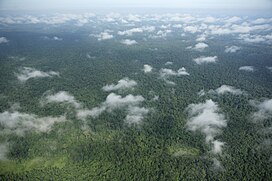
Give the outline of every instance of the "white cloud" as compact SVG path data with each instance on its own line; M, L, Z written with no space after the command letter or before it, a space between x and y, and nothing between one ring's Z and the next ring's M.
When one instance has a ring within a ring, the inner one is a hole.
M224 48L226 48L225 51L227 53L234 53L241 49L241 47L235 46L229 46L231 47L227 46Z
M192 60L194 61L198 64L209 63L214 63L218 60L217 56L210 57L206 57L202 56L203 57L199 57Z
M193 33L193 34L197 32L198 30L199 29L195 26L186 26L188 27L184 27L184 31L187 32Z
M200 42L202 43L197 43L193 48L193 49L198 51L202 51L206 48L209 47L208 44L204 43Z
M214 23L218 20L215 18L210 16L208 17L203 18L203 22L208 23Z
M132 28L132 29L124 31L120 31L119 30L118 35L125 35L130 36L135 33L141 33L144 31L140 28Z
M146 31L147 32L154 32L156 28L153 26L144 26L140 28L133 28L128 30L122 31L118 31L118 35L124 35L131 36L135 33L141 33Z
M2 160L6 160L7 159L6 156L8 152L8 143L0 143L0 162Z
M4 43L8 43L10 41L5 37L0 37L0 44Z
M148 114L149 110L148 109L143 107L132 106L128 108L128 113L125 119L125 123L130 124L128 125L133 124L137 124L141 123L141 122L144 118L144 116Z
M256 20L250 22L253 24L260 24L271 23L272 21L272 19L258 18L259 19L254 19Z
M136 14L129 14L126 18L128 22L133 21L137 22L141 22L141 16Z
M170 61L168 61L164 64L167 65L172 65L174 63Z
M168 34L172 32L172 30L168 29L163 29L165 30L160 30L154 35L150 35L149 38L154 38L152 39L159 38L164 38L168 36Z
M120 43L127 45L134 45L138 43L134 40L126 39L125 40L121 40Z
M239 68L239 70L251 72L254 72L255 70L253 66L243 66Z
M245 92L239 89L236 89L235 87L227 85L222 85L222 86L216 89L215 92L219 94L224 94L228 93L236 95L240 95L245 93Z
M28 67L24 67L23 69L18 72L20 73L15 73L15 74L17 77L19 81L24 82L31 78L39 78L48 77L59 76L59 73L57 72L52 71L46 72L40 71L33 68Z
M144 67L143 71L146 73L147 73L151 72L153 68L152 67L152 66L145 64Z
M173 85L175 85L175 83L171 81L170 81L167 79L171 76L178 76L189 75L189 74L183 66L182 68L181 68L177 71L175 71L171 69L164 68L160 70L160 77L167 83Z
M211 143L213 143L213 146L211 151L213 152L211 153L217 154L221 154L222 152L223 147L225 143L217 140L215 140Z
M268 24L260 25L251 26L251 25L247 23L244 23L240 25L234 24L229 27L225 27L217 25L215 25L209 26L210 33L214 35L219 35L232 34L239 33L243 34L248 33L255 31L267 31L271 29L272 27L272 26Z
M229 18L224 21L227 23L233 23L243 20L239 17L235 16L230 18Z
M189 117L187 124L186 122L187 129L194 132L199 131L206 136L206 143L210 144L212 145L212 149L211 149L214 154L220 154L222 151L222 147L224 143L217 140L215 140L215 137L220 134L222 128L226 127L227 125L227 121L222 113L220 113L220 110L217 104L211 100L206 100L206 102L204 103L195 104L191 104L185 109L188 113Z
M201 42L206 40L207 36L208 35L202 34L200 36L199 34L196 40L196 41Z
M200 90L197 94L199 97L201 97L205 95L206 93L204 89Z
M160 73L161 77L174 76L189 75L189 74L183 66L182 68L181 68L177 71L175 71L171 69L164 68L160 70Z
M91 18L95 17L95 14L91 13L73 14L64 14L58 13L51 16L33 16L29 15L21 16L12 16L0 17L0 23L3 24L41 24L54 25L63 24L69 22L75 22L75 25L80 26L82 26L87 23L91 21Z
M212 158L213 164L213 166L215 170L219 170L223 171L224 169L224 168L219 160L215 158Z
M262 121L263 120L272 118L272 99L265 99L265 100L261 102L257 101L250 101L251 105L252 105L258 109L258 111L254 113L253 114L252 116L254 120L258 121L258 120Z
M22 61L26 60L26 57L16 56L10 56L7 58L13 59L11 60Z
M182 28L182 25L180 24L175 24L171 27L176 28Z
M102 88L105 91L109 91L122 90L126 90L134 88L137 84L137 82L126 77L127 78L124 78L118 81L118 83L116 85L114 84L107 85Z
M125 109L127 113L127 115L125 119L125 123L132 124L137 124L141 122L144 117L149 111L147 108L139 107L139 105L145 100L142 96L136 95L138 96L134 96L130 94L124 97L121 97L121 96L114 93L110 93L107 97L105 101L98 107L96 107L90 110L78 110L77 115L78 119L85 119L89 116L95 118L97 117L105 111L110 112L116 109Z
M96 35L91 34L90 36L93 36L97 38L98 40L99 41L113 39L111 38L115 37L107 32L101 32L100 34Z
M53 40L58 41L62 41L63 39L56 36L55 37L54 35Z
M246 35L242 35L238 36L241 37L239 38L246 42L251 43L256 43L265 42L266 40L267 39L263 36L259 35L254 35L244 34Z
M65 91L61 91L57 93L52 95L47 95L41 102L42 104L47 103L55 102L56 103L67 103L72 104L75 108L79 108L81 107L80 103L76 101L75 97L69 94L69 93Z
M17 111L12 112L6 111L2 113L0 113L0 123L3 128L5 129L1 130L2 134L10 134L14 133L21 136L25 134L25 133L29 131L44 132L49 132L54 124L59 122L63 122L66 121L65 117L61 116L62 117L40 117L34 114L22 113L21 113Z
M60 41L64 40L63 39L59 37L55 36L52 37L44 36L43 39L46 40Z
M266 68L272 72L272 67L266 67Z

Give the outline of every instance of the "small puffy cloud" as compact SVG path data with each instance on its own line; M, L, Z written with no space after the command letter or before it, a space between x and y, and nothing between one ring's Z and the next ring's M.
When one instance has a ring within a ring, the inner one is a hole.
M137 44L137 41L128 39L124 39L126 40L121 40L120 43L127 45L133 45Z
M206 93L204 89L200 90L197 94L199 97L201 97L205 95Z
M258 109L258 111L254 113L253 114L252 116L254 120L258 121L258 120L262 121L263 120L272 118L272 99L265 99L265 100L261 102L259 101L253 101L255 100L250 101L251 105L252 105Z
M185 28L184 26L184 31L187 32L189 32L193 34L197 32L198 30L199 29L195 26L186 26Z
M202 43L197 43L192 49L199 51L203 51L205 48L209 47L208 44L204 43L200 42Z
M141 123L141 121L145 118L143 117L149 113L149 109L142 107L133 106L128 108L128 113L125 119L125 123L130 124L128 125L133 124L137 124Z
M272 72L272 67L266 67L266 68Z
M204 103L195 104L191 104L185 109L188 113L189 118L186 124L187 129L194 132L199 131L206 136L206 143L212 145L212 152L215 154L220 154L222 151L222 147L224 143L215 139L216 136L220 134L222 128L226 127L227 125L227 121L222 113L220 113L220 110L217 104L211 100L206 100L206 102Z
M255 31L266 31L271 29L272 27L272 26L268 24L260 25L251 26L251 25L247 23L244 23L240 25L234 24L229 27L225 27L217 25L209 26L210 33L214 35L219 35L234 34L238 33L243 34L249 33Z
M217 154L221 154L222 152L223 147L225 143L217 140L215 140L211 143L213 143L213 146L211 151L213 152L211 153Z
M198 34L196 41L201 42L205 41L207 37L207 35L203 34L199 35Z
M4 43L8 43L10 41L5 37L0 37L0 44Z
M149 111L147 108L139 107L139 105L145 100L142 96L136 95L138 96L134 96L130 94L124 97L120 97L122 96L112 93L108 95L106 99L101 105L90 110L79 110L77 113L77 117L80 119L86 119L86 117L90 116L94 118L98 117L100 115L104 112L110 112L117 109L124 109L127 113L127 115L125 119L125 123L132 124L137 124L141 122L144 117Z
M47 103L66 103L71 104L76 108L80 108L81 106L79 102L77 102L74 96L69 94L69 93L65 91L61 91L57 93L52 95L47 95L41 102L42 104Z
M119 80L117 84L113 84L107 85L102 88L105 91L109 91L122 90L126 90L134 88L137 84L137 82L126 77L127 78L124 78L120 80Z
M238 69L240 70L250 72L254 72L255 70L253 66L243 66Z
M203 20L202 21L206 23L214 23L218 20L215 18L210 16L208 17L203 18Z
M239 17L235 16L230 18L229 18L224 21L227 23L233 23L243 20Z
M61 116L62 117L40 117L34 114L23 113L16 111L12 112L7 111L0 113L0 123L3 128L2 133L5 134L12 134L14 133L21 136L25 134L25 133L29 131L44 132L49 132L54 124L59 122L63 122L66 121L65 117Z
M165 29L163 30L159 30L155 35L151 35L148 37L154 39L159 38L163 38L167 37L168 34L172 32L173 31L169 29Z
M131 36L135 33L151 32L154 32L156 28L153 26L142 26L144 27L137 28L133 28L128 30L122 31L118 31L118 35L122 35Z
M57 72L52 71L46 72L42 72L44 71L37 70L33 68L27 67L25 67L18 72L20 73L15 73L15 74L17 77L19 81L24 82L28 80L28 79L35 78L39 78L48 77L59 76L59 73Z
M240 35L240 39L241 39L246 42L249 43L259 43L264 42L266 41L266 37L265 36L257 35L252 35L246 34L244 35Z
M172 65L174 63L170 61L168 61L164 64L167 65Z
M145 64L144 67L143 71L146 73L147 73L151 72L153 68L152 67L152 66Z
M26 60L26 57L16 56L10 56L7 58L9 58L16 61L22 61Z
M222 86L216 89L215 92L219 94L224 94L228 93L236 95L239 95L244 94L244 91L240 90L241 89L236 89L235 87L227 85L222 85Z
M253 24L260 24L271 23L272 21L272 19L271 19L260 18L256 19L250 22Z
M209 63L214 63L218 60L217 56L212 56L206 57L202 56L194 59L192 60L194 61L198 64Z
M175 24L171 27L176 28L182 28L182 25L180 24Z
M143 31L143 29L139 28L132 28L132 29L124 31L120 31L119 30L118 35L125 35L130 36L134 34L135 33L142 33Z
M183 66L182 68L181 68L177 71L175 71L171 69L164 68L160 70L160 76L165 82L166 80L166 83L173 85L175 85L175 83L171 81L170 81L167 79L171 76L178 76L189 75L189 74Z
M212 158L213 164L214 169L219 171L223 171L224 169L224 168L219 160L215 158Z
M101 32L100 34L96 35L90 35L96 37L97 37L98 41L106 40L113 39L111 38L115 37L107 32Z
M7 159L6 156L8 152L8 143L0 143L0 162L2 160L6 160Z
M235 46L226 46L225 48L225 52L228 53L234 53L241 49L241 47Z
M30 15L26 16L8 16L0 18L0 23L3 24L41 24L52 25L63 24L69 22L76 22L74 23L78 26L81 26L86 23L92 20L89 19L95 16L95 15L91 13L73 14L69 13L58 13L51 16L34 16Z
M59 37L55 36L52 37L44 36L43 39L46 40L60 41L64 40L63 39Z
M56 36L55 37L54 35L53 40L58 41L62 41L63 39Z
M171 69L164 68L160 70L160 73L161 77L174 76L189 75L189 74L183 66L182 68L181 68L177 71L175 71Z
M129 22L133 21L132 22L134 21L135 22L141 22L141 16L136 14L128 14L130 15L126 16L126 20Z

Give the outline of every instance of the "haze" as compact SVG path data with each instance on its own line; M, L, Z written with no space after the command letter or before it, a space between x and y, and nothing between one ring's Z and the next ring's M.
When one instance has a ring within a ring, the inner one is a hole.
M41 1L33 0L2 0L0 3L0 9L3 10L65 10L85 9L102 8L113 8L136 7L140 8L144 7L163 8L182 8L205 9L242 9L249 10L272 9L272 1L270 0L216 0L189 0L191 1L183 0L132 0L128 1L120 0L61 0L57 1L53 0L39 0Z

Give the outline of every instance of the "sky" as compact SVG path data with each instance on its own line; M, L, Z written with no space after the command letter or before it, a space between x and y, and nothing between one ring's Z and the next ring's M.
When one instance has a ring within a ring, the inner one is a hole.
M55 10L57 9L62 10L92 9L99 8L122 8L126 7L149 8L175 8L212 9L236 9L253 10L272 9L272 0L0 0L0 10Z

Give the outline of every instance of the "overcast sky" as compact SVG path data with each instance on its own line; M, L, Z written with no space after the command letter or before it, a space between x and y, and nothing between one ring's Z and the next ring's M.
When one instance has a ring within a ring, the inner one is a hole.
M230 9L244 9L248 10L267 9L272 9L272 0L0 0L0 9L11 10L50 10L55 9L66 10L71 9L106 8L131 7L145 7L168 8L199 8Z

